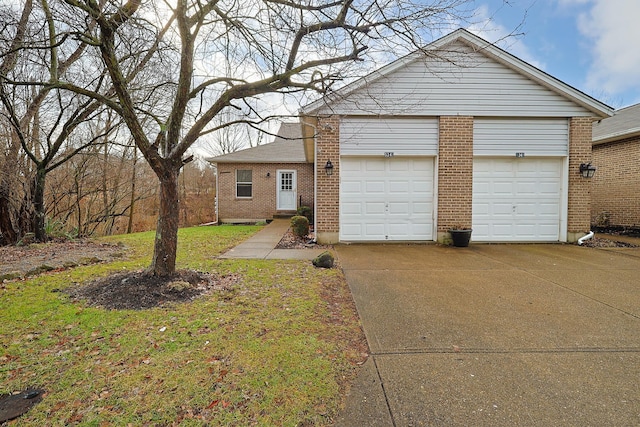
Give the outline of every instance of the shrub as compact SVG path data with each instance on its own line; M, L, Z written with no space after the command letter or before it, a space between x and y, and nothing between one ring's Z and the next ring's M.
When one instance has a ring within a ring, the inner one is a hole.
M312 222L313 224L313 211L311 207L307 206L301 206L297 208L297 215L306 217L311 225Z
M294 234L299 237L306 237L309 233L309 220L304 216L297 215L291 218L291 227Z

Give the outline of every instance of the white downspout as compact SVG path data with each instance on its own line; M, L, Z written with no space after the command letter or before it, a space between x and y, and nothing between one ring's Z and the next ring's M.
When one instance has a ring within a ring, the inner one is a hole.
M215 171L216 185L215 206L215 223L219 223L219 169L217 164L216 162Z
M305 124L314 128L314 154L313 152L314 160L314 213L313 217L314 221L314 234L313 243L317 243L317 236L318 232L317 223L317 204L318 206L317 197L317 130L316 126L309 124Z
M590 239L593 238L595 232L591 231L589 233L581 238L577 240L578 245L582 245L584 242L585 241Z

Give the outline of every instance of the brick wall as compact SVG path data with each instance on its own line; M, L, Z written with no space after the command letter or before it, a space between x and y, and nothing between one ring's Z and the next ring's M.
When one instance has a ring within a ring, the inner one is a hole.
M439 120L438 197L437 240L442 242L449 238L448 231L455 226L471 227L472 219L473 153L473 117L465 116L442 116Z
M567 241L574 242L590 230L590 219L591 215L590 200L591 179L583 178L579 170L581 163L587 163L591 162L592 126L592 119L588 117L575 117L570 119L569 140L569 167L568 212Z
M640 137L637 137L593 146L593 165L598 168L592 182L592 188L591 223L598 226L607 226L640 227Z
M473 159L473 116L441 116L439 120L438 190L437 241L446 242L450 237L448 232L453 226L472 227ZM339 118L335 116L319 119L317 132L318 196L317 214L318 240L322 243L333 243L339 240L339 177L340 173L339 152ZM570 118L569 143L569 174L567 234L568 241L574 241L583 236L590 228L590 194L591 180L582 177L579 171L580 164L591 162L592 120L587 117ZM328 159L334 164L334 174L327 178L323 168Z
M339 198L340 184L339 129L340 122L338 116L318 118L316 143L317 149L317 215L316 219L317 225L317 238L320 243L336 243L339 238ZM324 169L327 160L331 161L334 167L332 176L327 176Z
M277 183L277 170L297 170L297 204L301 197L304 205L313 207L313 164L293 164L289 163L263 164L219 163L218 168L218 210L220 222L253 222L262 220L271 219L278 213L276 209ZM248 169L252 170L253 189L251 198L236 198L236 172L239 168L243 170Z

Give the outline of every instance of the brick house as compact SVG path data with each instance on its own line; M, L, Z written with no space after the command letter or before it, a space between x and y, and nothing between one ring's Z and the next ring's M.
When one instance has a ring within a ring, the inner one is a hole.
M313 163L307 162L299 123L282 123L274 142L207 159L217 170L217 218L220 223L244 223L270 220L279 215L293 215L299 206L304 205L313 207L314 181Z
M592 122L613 115L611 108L465 30L460 29L436 41L420 52L415 52L384 67L303 108L301 118L308 162L314 163L316 184L315 225L317 239L320 243L379 241L447 241L452 227L472 227L472 241L497 242L573 242L589 231L591 218L590 197L591 180L580 175L580 164L591 162ZM325 172L326 162L332 162L332 175Z
M597 167L597 171L592 180L592 205L591 209L592 217L592 223L596 226L608 226L628 228L640 228L640 103L616 111L615 116L593 123L593 164Z

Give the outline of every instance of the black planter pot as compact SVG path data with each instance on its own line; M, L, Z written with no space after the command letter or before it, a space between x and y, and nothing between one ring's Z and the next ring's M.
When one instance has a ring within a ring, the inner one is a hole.
M470 241L472 230L470 229L464 229L460 230L449 230L453 241L453 245L457 247L468 247Z

